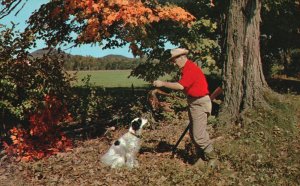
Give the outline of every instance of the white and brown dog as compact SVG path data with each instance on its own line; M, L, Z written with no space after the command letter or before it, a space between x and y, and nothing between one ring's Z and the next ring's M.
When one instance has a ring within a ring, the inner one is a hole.
M141 147L141 138L142 130L145 125L148 121L147 119L141 118L136 118L131 121L129 131L122 136L117 140L114 143L109 149L107 153L104 154L101 158L101 162L108 166L112 168L119 168L125 166L129 168L138 167L138 162L136 158L136 156L139 151Z

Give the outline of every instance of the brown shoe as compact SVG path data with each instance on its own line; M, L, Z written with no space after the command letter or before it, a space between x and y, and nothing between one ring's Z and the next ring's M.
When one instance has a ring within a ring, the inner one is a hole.
M204 171L202 172L206 171L207 167L207 162L203 160L200 158L192 165L194 167L192 168L197 168L198 170L198 168L202 171Z
M205 161L207 161L207 168L209 169L213 169L218 168L219 160L218 162L217 154L213 151L212 151L208 153L206 152L204 152Z
M201 158L199 158L193 165L193 166L198 167L205 167L207 163L206 161L205 161Z
M196 156L194 160L195 160L193 164L193 167L204 167L202 168L206 167L206 163L204 159L205 159L204 156L204 152L201 148L197 148L196 146L195 152L195 156Z

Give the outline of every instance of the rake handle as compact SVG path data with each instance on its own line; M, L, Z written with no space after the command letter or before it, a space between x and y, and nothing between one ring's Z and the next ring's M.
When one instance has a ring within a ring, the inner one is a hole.
M182 139L185 135L189 129L190 127L190 122L184 131L181 135L177 142L176 143L172 150L172 155L174 155L177 148Z

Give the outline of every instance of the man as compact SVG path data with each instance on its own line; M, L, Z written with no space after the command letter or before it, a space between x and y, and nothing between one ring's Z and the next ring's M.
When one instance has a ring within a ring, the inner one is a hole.
M154 81L153 84L156 87L164 87L169 88L175 90L183 90L187 96L189 108L190 132L191 138L196 147L196 151L199 159L194 165L203 165L203 162L201 158L201 154L204 154L203 160L206 161L208 166L214 168L217 162L217 158L213 149L213 146L208 133L206 129L207 125L207 119L211 112L212 106L211 101L209 95L208 84L206 80L205 76L200 68L192 61L187 58L188 50L181 48L175 48L170 51L171 55L168 61L171 61L181 69L181 79L177 82L166 82L158 80Z

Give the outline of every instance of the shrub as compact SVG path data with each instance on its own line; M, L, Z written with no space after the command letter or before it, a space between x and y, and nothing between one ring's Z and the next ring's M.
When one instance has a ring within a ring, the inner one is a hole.
M58 126L59 122L64 121L69 119L67 110L62 104L56 97L51 97L47 95L44 99L44 104L40 106L36 112L30 115L30 121L29 130L22 128L17 128L15 127L10 130L11 136L12 144L8 144L4 141L4 146L6 151L9 155L16 156L16 160L28 161L40 159L62 151L66 151L70 149L72 145L71 141L59 130Z
M28 160L39 159L70 147L70 141L58 130L57 125L59 121L64 120L68 113L66 109L60 110L60 108L64 108L68 101L70 90L70 84L71 78L67 75L63 69L63 59L58 55L44 55L38 58L32 58L28 52L27 49L34 45L33 39L30 31L20 33L13 28L9 29L1 27L0 30L0 119L0 126L1 138L8 135L9 130L12 144L4 142L5 148L9 154L16 155L18 159Z
M1 111L0 120L0 129L2 135L16 124L20 124L24 127L28 122L29 113L33 112L41 102L45 95L54 95L64 102L68 96L70 88L70 78L63 70L63 59L58 55L54 56L46 55L33 59L27 51L27 48L33 45L30 33L21 33L21 34L13 29L0 28L0 98L0 113Z

